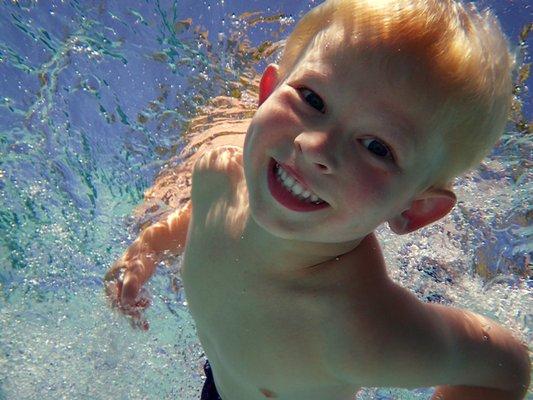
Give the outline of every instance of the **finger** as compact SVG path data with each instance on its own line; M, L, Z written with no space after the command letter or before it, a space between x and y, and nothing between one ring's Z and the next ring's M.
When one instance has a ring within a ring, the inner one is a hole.
M137 297L139 291L140 285L139 281L136 275L127 270L124 279L120 295L121 303L125 305L133 306Z
M119 298L120 288L117 281L109 281L104 283L104 285L106 297L110 303L113 307L117 305L118 305L119 301L118 302Z
M113 267L111 267L106 273L104 277L104 281L106 282L115 280L117 277L116 278L116 273L117 269Z
M149 324L147 320L145 319L143 319L139 321L139 325L138 326L141 330L146 331L150 330L149 329Z
M147 320L139 313L131 316L130 322L130 326L134 329L139 329L143 331L147 331L149 328L149 324Z
M136 307L142 309L148 308L151 304L151 303L150 299L143 297L142 297L136 301L135 306Z
M123 262L119 260L112 265L106 273L104 277L104 281L111 281L116 280L118 279L121 272L121 271L125 266L124 262Z
M113 299L117 304L118 305L120 305L121 301L121 299L123 284L122 280L117 280L115 283L116 291L115 295Z

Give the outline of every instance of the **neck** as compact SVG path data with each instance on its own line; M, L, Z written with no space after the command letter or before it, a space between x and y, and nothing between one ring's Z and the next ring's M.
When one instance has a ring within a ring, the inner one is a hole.
M360 238L352 241L339 243L330 243L302 241L282 238L272 234L256 223L253 217L249 216L246 226L245 231L253 241L261 250L259 254L267 254L268 262L272 264L272 268L285 272L306 269L336 258L357 248L364 238Z

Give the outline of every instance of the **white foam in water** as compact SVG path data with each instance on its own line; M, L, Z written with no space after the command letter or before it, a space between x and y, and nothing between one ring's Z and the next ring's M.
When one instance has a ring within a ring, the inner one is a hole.
M193 399L198 397L203 363L203 352L197 341L194 327L186 309L173 300L169 300L177 315L170 314L161 298L147 314L151 327L148 333L133 330L124 317L110 311L104 300L102 290L93 288L79 290L69 299L48 299L41 303L31 296L26 296L14 304L3 304L0 313L2 332L0 343L3 353L1 367L2 373L2 393L6 399L22 398L27 399L112 399L161 399L168 398Z

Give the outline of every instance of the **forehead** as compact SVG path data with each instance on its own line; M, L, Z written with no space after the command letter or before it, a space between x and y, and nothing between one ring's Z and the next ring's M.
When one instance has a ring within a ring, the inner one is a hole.
M390 93L409 94L418 99L422 96L427 108L431 104L435 104L441 101L437 92L429 88L436 87L434 79L423 65L423 60L401 51L393 52L389 49L362 43L346 43L341 33L326 33L315 38L298 62L292 72L301 74L308 70L312 70L323 75L329 84L341 86L345 89L343 93L349 93L351 88L355 86L372 88L376 92L382 90ZM370 81L371 77L376 79Z

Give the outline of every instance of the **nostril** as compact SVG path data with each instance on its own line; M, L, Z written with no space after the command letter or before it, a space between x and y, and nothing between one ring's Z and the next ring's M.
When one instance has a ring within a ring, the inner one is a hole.
M331 168L330 161L326 155L322 154L327 150L316 144L307 142L301 143L301 138L299 137L294 140L294 145L296 153L298 153L312 165L316 165L319 171L323 173L331 173ZM321 163L325 162L326 164Z

